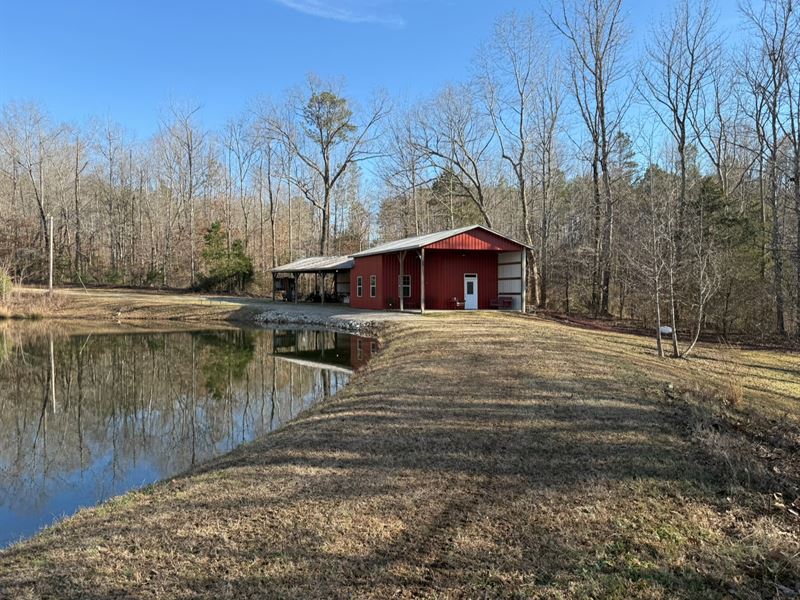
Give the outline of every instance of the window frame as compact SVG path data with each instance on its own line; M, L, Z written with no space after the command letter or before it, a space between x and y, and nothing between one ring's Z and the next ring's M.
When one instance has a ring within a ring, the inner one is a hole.
M411 276L408 274L403 274L401 278L400 286L403 299L410 299L412 290Z
M377 276L375 275L370 275L370 298L375 298L377 295Z
M363 276L359 275L358 277L357 275L356 286L356 296L360 298L361 297L363 296Z

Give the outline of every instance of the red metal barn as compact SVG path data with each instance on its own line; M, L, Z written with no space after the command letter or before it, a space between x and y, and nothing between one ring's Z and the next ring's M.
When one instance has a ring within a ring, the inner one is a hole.
M371 309L478 309L501 308L525 311L526 269L525 245L481 226L470 226L463 228L408 238L379 245L373 248L353 255L354 263L350 273L350 302L352 307Z

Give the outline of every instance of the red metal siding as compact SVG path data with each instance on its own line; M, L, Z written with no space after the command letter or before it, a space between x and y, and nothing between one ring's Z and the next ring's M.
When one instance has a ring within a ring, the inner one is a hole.
M350 276L351 306L355 308L378 309L382 309L386 307L385 300L385 286L383 272L383 255L375 255L364 257L356 258ZM374 274L377 278L377 293L375 298L370 297L370 276ZM357 282L358 276L362 276L363 280L363 294L361 298L357 297Z
M464 299L464 275L468 273L478 274L478 309L490 309L490 301L497 297L498 281L497 251L426 250L426 309L451 309L450 300L455 297L462 303ZM391 253L357 258L350 274L351 307L376 310L388 309L390 298L397 309L399 262L397 253ZM420 308L420 262L416 251L408 251L404 263L404 272L411 276L411 297L407 308ZM377 275L377 293L375 299L369 296L370 275ZM361 275L363 279L363 297L356 297L357 279ZM520 247L512 246L512 252Z
M450 299L454 297L460 301L464 301L464 274L469 273L478 274L478 309L490 309L490 300L497 297L497 254L493 252L430 251L426 249L425 279L426 283L426 308L435 309L450 309Z
M386 283L385 298L387 308L389 299L392 299L394 308L399 308L399 290L398 286L399 270L399 259L397 254L383 254L383 271ZM407 251L404 263L404 274L411 276L411 297L405 300L404 307L411 308L419 308L420 304L420 290L419 286L420 278L420 261L416 251Z
M512 241L482 229L474 229L469 231L426 246L426 249L449 250L475 250L500 252L511 251L520 251L522 247Z

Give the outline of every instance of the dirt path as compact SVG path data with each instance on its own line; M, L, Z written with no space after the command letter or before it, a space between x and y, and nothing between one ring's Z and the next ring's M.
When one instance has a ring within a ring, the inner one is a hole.
M733 426L757 421L765 428L784 411L796 424L800 411L792 392L800 390L796 358L768 352L724 356L703 347L694 362L655 359L646 339L587 331L512 314L438 314L385 325L383 350L338 396L279 431L189 474L82 512L32 539L0 553L0 596L11 598L347 598L351 597L734 598L786 597L800 586L800 521L772 499L779 488L787 501L798 480L788 456L794 437L751 440ZM745 396L736 408L726 409L714 394L733 374L744 382ZM768 444L782 463L749 451ZM769 469L779 464L785 476L777 478Z

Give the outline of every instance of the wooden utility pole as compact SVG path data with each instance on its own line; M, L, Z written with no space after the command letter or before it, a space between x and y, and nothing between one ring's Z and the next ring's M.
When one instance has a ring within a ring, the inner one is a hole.
M49 276L48 291L51 295L53 291L53 272L54 262L53 239L54 222L52 214L50 215L48 227L49 231L48 249L49 255Z

